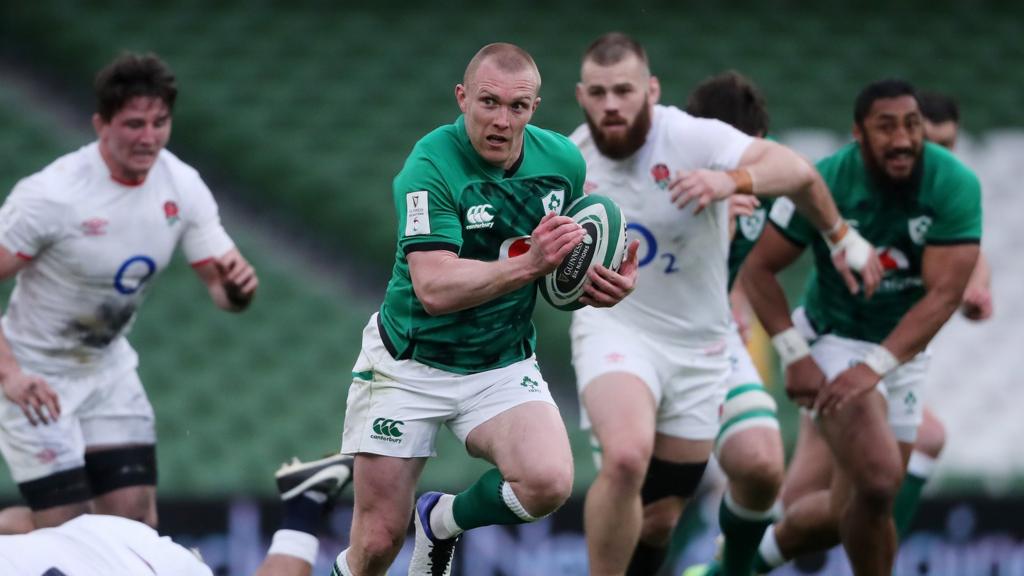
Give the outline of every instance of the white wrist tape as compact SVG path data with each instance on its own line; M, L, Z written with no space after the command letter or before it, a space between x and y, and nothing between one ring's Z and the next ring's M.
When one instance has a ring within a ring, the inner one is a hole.
M862 237L856 229L850 226L841 239L834 243L829 240L828 233L823 233L831 254L834 255L841 251L845 251L845 257L848 264L854 271L860 272L867 264L872 249L872 245Z
M862 362L879 375L883 376L899 367L900 364L897 358L884 346L878 345L871 349L865 357Z
M779 355L783 368L787 367L791 364L810 355L810 348L806 340L795 327L791 327L773 336L771 339L773 346Z

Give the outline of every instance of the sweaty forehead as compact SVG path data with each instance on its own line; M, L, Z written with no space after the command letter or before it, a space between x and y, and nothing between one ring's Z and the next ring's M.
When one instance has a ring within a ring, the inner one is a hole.
M536 96L538 89L538 83L536 74L532 67L527 66L517 71L507 71L501 69L491 61L485 60L476 70L469 84L468 88L476 93L485 91L494 95L512 98L531 97Z
M591 59L584 60L581 69L581 80L584 85L593 85L610 86L628 83L638 85L645 83L649 77L649 72L647 68L639 58L630 55L620 61L610 65L601 65Z

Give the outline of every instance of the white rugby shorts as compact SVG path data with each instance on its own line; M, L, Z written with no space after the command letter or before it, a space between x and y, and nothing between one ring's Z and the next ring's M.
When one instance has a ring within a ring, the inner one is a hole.
M0 395L0 448L16 484L46 477L56 473L84 466L84 455L87 447L104 445L155 444L156 438L154 412L132 362L86 373L71 375L42 374L22 367L23 371L41 375L59 397L61 413L57 420L46 425L32 426L20 408Z
M674 437L697 440L715 439L719 426L719 412L726 390L725 384L730 372L730 363L724 342L705 350L696 350L658 341L633 327L624 325L605 314L573 314L571 330L573 364L580 397L588 384L598 377L612 372L625 372L640 378L650 389L657 405L656 432ZM584 429L590 429L589 417L581 401L581 424Z
M728 379L728 389L747 384L763 384L762 379L739 333L738 328L735 324L731 324L730 332L725 340L730 363L730 373Z
M922 395L931 354L926 350L888 374L880 381L876 388L886 399L888 404L888 416L890 427L899 442L912 443L916 440L917 431L923 417L924 400ZM824 373L828 382L834 380L840 373L862 361L868 353L877 344L826 334L818 338L811 347L812 356Z
M505 367L469 375L458 374L428 366L414 360L395 360L386 349L379 335L376 312L364 329L360 354L352 370L353 380L348 395L341 452L345 454L370 453L405 458L434 456L436 436L441 426L446 425L463 444L472 430L506 410L528 402L540 402L555 405L534 356Z

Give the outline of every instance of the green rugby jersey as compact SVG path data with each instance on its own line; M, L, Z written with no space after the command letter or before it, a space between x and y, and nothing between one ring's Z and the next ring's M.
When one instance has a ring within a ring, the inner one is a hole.
M874 296L867 300L862 294L851 295L832 263L827 245L817 230L795 210L789 199L776 201L770 214L771 221L786 237L798 244L812 246L815 262L815 274L804 296L804 305L809 318L820 334L832 333L849 338L877 343L883 341L909 309L921 299L925 292L921 276L923 251L927 245L945 245L980 242L982 230L981 190L977 177L950 152L935 144L924 143L921 179L918 190L908 197L878 189L869 176L857 143L851 143L816 165L830 189L841 215L877 248L885 273Z
M735 233L729 247L728 266L728 290L731 291L742 263L750 252L763 231L771 207L775 201L775 197L759 196L758 200L762 203L750 216L736 216L735 221Z
M559 134L528 125L524 131L523 152L516 166L506 170L489 164L475 151L466 133L464 118L460 116L453 124L440 127L418 141L392 185L398 220L396 260L378 319L383 339L391 354L398 359L414 359L426 365L461 374L475 373L506 366L531 356L537 339L531 319L536 300L536 282L473 308L437 316L428 315L414 293L406 255L416 250L450 250L463 258L486 261L519 255L527 249L526 240L547 211L564 212L564 208L583 195L586 168L583 158L571 141Z

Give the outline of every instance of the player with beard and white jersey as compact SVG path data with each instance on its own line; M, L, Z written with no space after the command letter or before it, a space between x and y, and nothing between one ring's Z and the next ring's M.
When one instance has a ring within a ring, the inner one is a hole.
M858 286L847 264L859 269L872 290L881 271L871 246L840 218L826 188L809 164L782 145L750 137L720 121L695 118L676 108L658 105L659 83L650 73L644 48L626 35L611 32L596 40L585 52L576 96L588 121L572 134L587 163L587 189L613 198L627 217L629 233L642 244L638 252L640 271L635 292L612 310L577 310L572 323L573 358L586 426L591 427L601 459L599 473L585 500L585 526L591 574L655 574L663 563L670 534L699 481L719 430L719 413L731 367L725 341L731 329L727 296L728 206L721 201L735 194L791 195L796 205L828 238L851 290ZM778 486L778 473L752 466L749 474L769 476L768 490L752 490L735 498L733 510L740 520L746 518L762 527ZM749 567L757 547L757 537L734 547ZM753 396L749 407L767 409L770 399Z
M3 318L0 342L0 449L31 511L17 507L0 512L0 533L22 532L37 527L54 526L87 511L126 516L156 526L156 470L154 413L136 372L137 355L125 338L146 293L179 244L218 308L236 312L248 308L259 281L221 225L215 200L198 173L164 148L171 132L171 115L177 91L173 74L157 56L124 54L98 73L96 82L97 110L92 119L99 140L60 158L39 172L19 181L0 209L0 278L16 277L16 285Z

